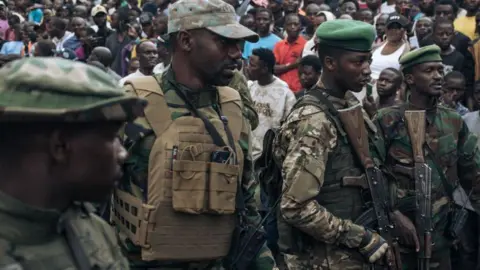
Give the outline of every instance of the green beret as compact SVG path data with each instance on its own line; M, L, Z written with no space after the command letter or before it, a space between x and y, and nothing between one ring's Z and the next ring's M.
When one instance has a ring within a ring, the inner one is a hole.
M416 49L407 53L401 57L400 56L399 62L401 65L402 70L412 67L416 65L428 62L441 62L442 60L440 53L440 48L436 45L430 45L420 48L421 49Z
M132 120L143 114L143 110L146 105L146 101L136 97L128 96L118 85L111 76L99 68L82 63L60 58L31 57L11 62L0 69L0 116L0 122L32 122L36 121L67 122L75 123L82 122L127 121Z
M316 31L316 36L319 40L319 44L323 44L334 47L340 48L346 50L353 51L366 52L371 51L372 45L375 38L375 31L373 26L365 22L350 20L338 19L336 20L326 21L319 26Z

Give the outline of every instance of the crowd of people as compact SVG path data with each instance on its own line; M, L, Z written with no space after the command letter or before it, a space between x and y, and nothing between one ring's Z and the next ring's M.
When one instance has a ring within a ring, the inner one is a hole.
M0 228L0 269L155 269L287 269L291 270L332 269L479 269L480 154L478 150L480 131L480 0L231 0L0 0L0 176L0 218L7 220ZM395 237L386 237L379 224L372 228L356 221L377 199L370 181L385 183L383 205ZM424 144L418 157L405 113L424 112ZM430 199L430 228L419 227L419 194ZM339 114L360 105L362 109L351 128ZM458 203L451 190L462 190L469 205ZM406 210L400 206L407 198L416 198L416 204ZM368 144L360 154L351 136ZM428 196L418 186L424 180L431 182ZM418 163L431 171L419 177ZM457 214L459 210L469 213L462 219ZM32 186L26 194L21 193L24 186ZM31 239L18 235L37 227L27 234ZM95 202L95 209L83 201ZM395 268L389 259L401 264Z

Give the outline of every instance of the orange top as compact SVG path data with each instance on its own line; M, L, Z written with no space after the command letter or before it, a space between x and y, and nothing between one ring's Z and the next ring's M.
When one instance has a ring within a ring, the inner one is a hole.
M298 58L301 58L302 52L307 41L301 36L299 36L296 41L290 44L286 39L278 42L275 46L273 52L275 56L276 60L276 64L281 65L292 64L296 62ZM289 87L293 92L297 92L301 90L301 86L298 74L298 68L296 68L280 75L279 77L287 83Z

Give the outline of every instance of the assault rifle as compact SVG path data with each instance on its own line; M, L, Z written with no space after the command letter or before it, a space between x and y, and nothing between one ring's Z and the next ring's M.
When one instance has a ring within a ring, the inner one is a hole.
M369 149L368 134L366 128L360 103L358 105L345 109L338 110L339 116L350 142L354 149L356 154L365 170L368 186L372 197L373 205L373 210L376 216L378 226L377 231L387 242L392 251L386 254L386 260L387 268L391 270L398 270L402 269L402 265L400 259L398 247L391 234L392 227L389 217L388 203L386 181L382 171L375 165L370 155Z
M432 224L431 184L431 173L432 169L426 164L423 151L425 143L426 121L424 110L417 110L415 111L405 111L405 118L409 135L411 142L415 166L414 164L416 203L417 209L415 217L415 223L417 232L419 235L420 247L420 251L418 255L418 270L430 270L429 266L432 250L432 243L431 234L433 229Z

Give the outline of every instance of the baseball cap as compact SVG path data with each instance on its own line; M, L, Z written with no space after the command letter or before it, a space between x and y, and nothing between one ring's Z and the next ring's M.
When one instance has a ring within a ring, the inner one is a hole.
M152 23L153 19L153 15L152 14L148 12L146 12L142 13L139 17L139 21L141 25L145 24L149 24Z
M233 7L229 4L221 0L181 0L169 6L168 15L168 34L176 33L180 31L205 28L223 37L231 39L241 39L256 43L260 37L254 32L237 22L237 15Z
M91 11L91 16L93 17L100 13L104 13L107 14L107 12L106 8L101 5L96 5L98 6L93 7Z
M0 71L0 122L20 122L43 121L77 123L115 121L130 121L143 114L143 110L146 105L146 101L126 94L112 79L110 75L84 63L49 57L32 57L18 60L8 63Z
M387 27L392 24L396 23L400 24L403 28L407 27L409 23L408 19L402 15L397 13L391 13L387 19L386 23L386 27Z

